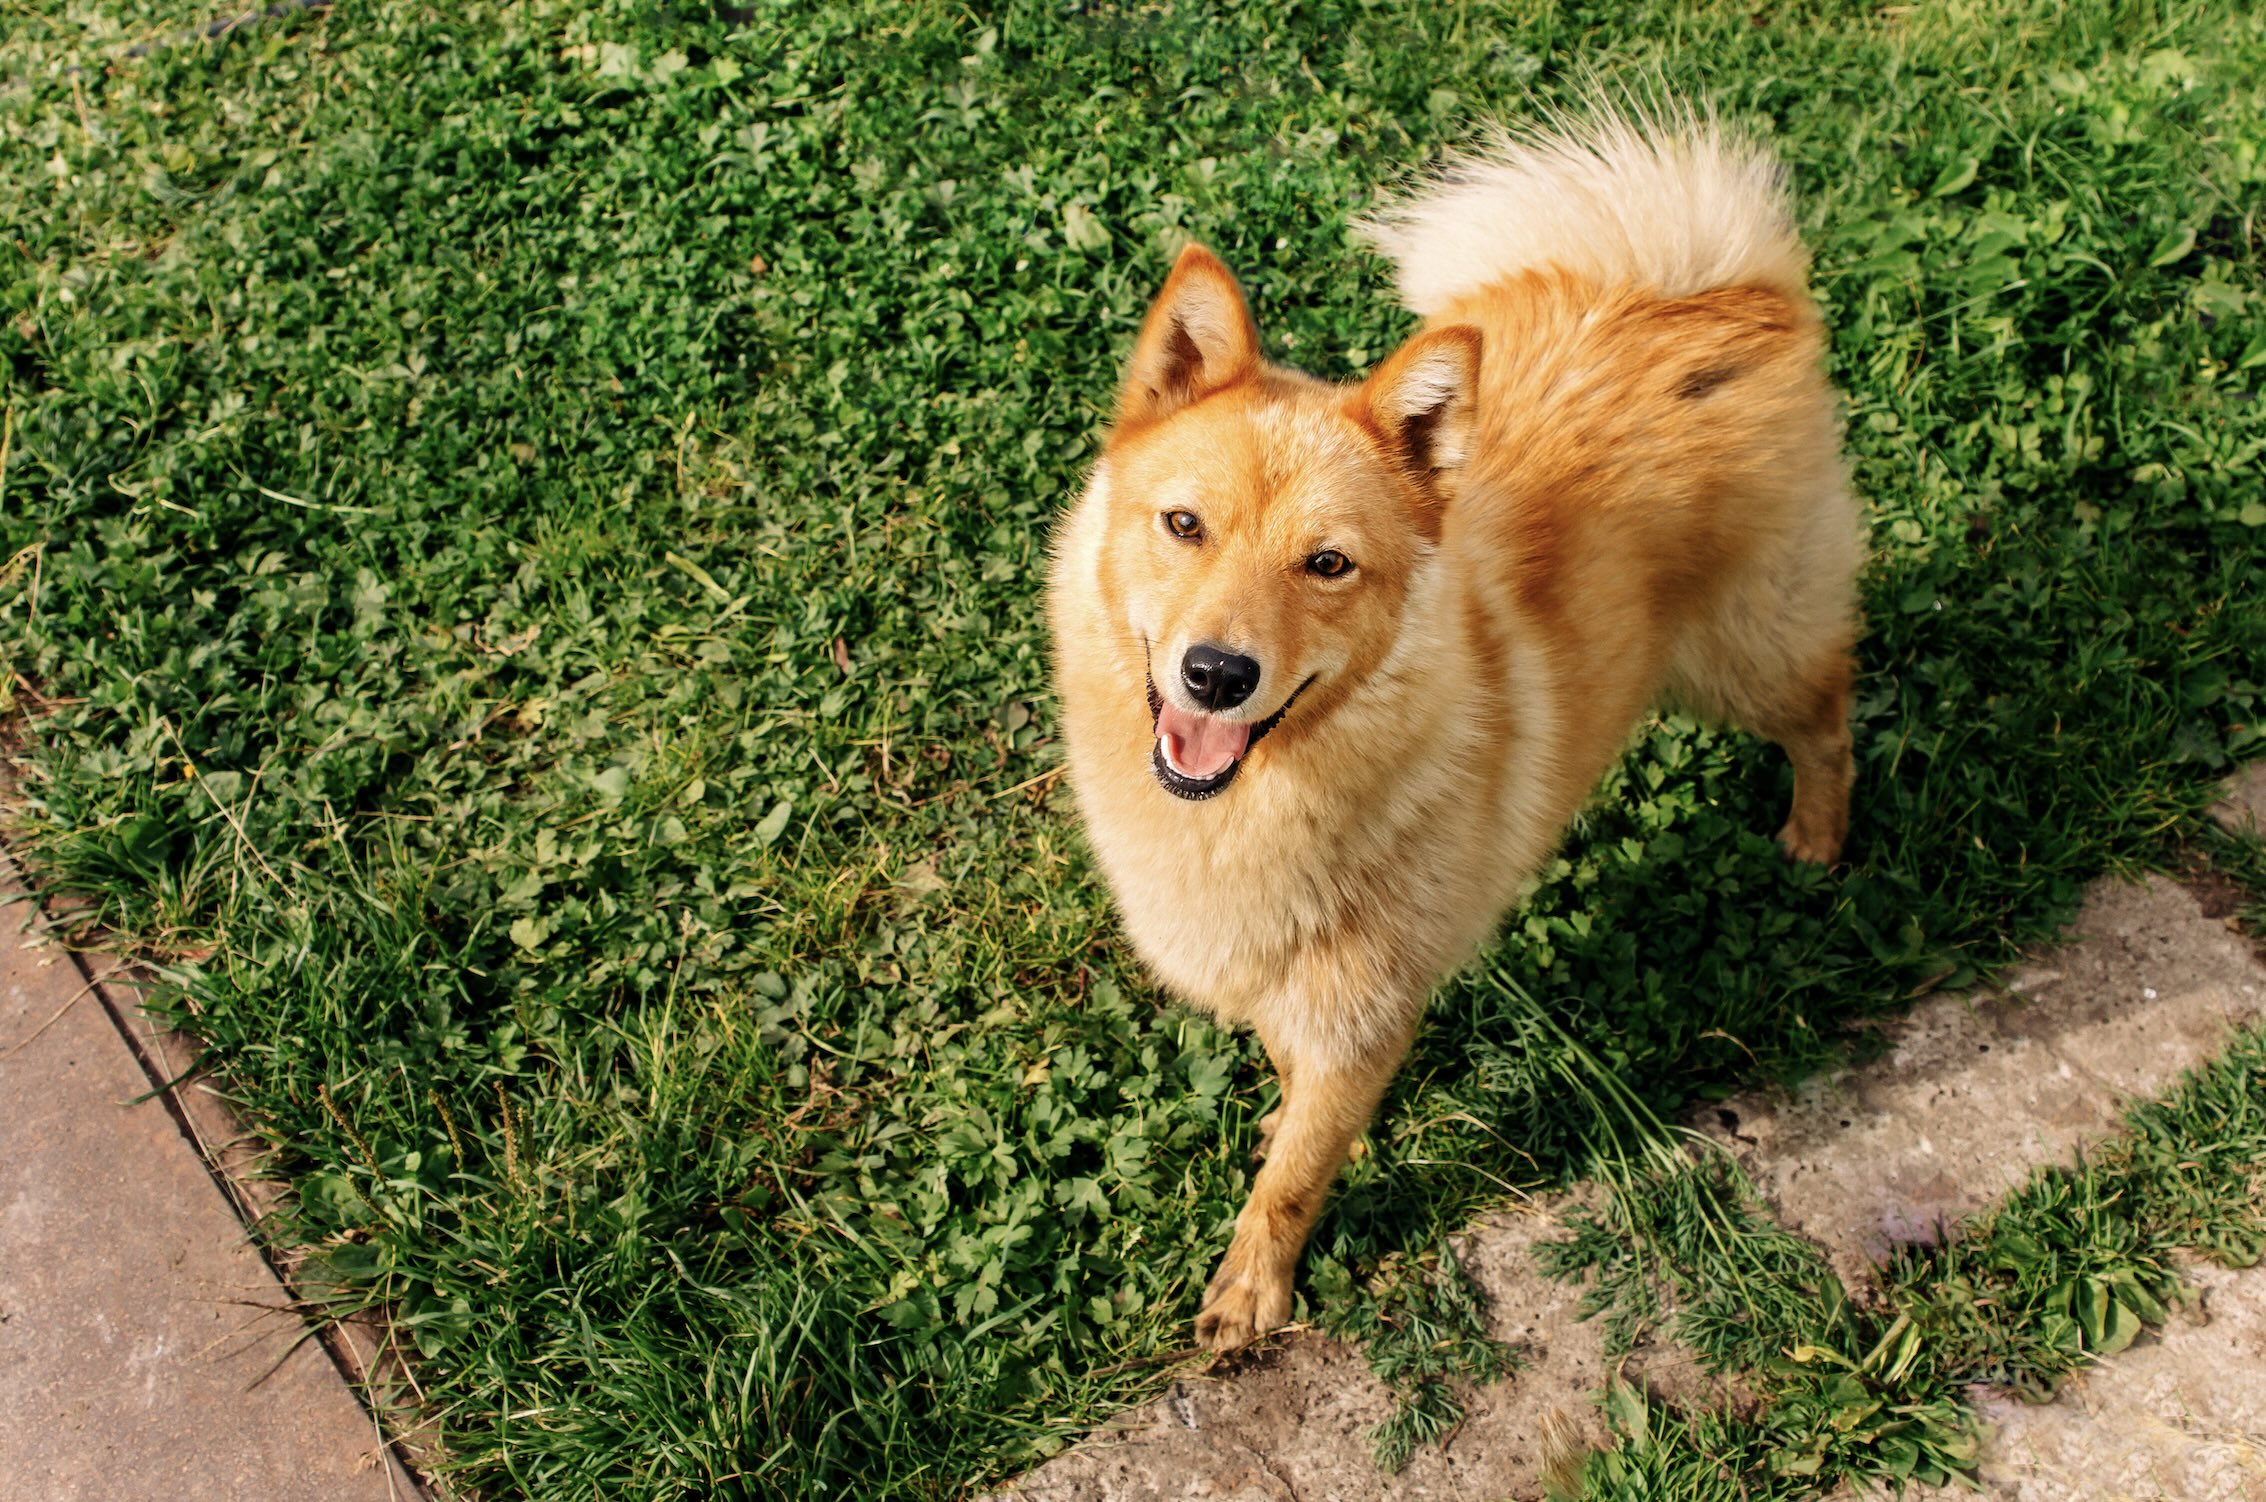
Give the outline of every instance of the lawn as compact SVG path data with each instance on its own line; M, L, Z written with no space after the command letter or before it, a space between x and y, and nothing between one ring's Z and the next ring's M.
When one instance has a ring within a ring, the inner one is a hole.
M1359 374L1410 327L1345 224L1411 164L1582 77L1655 75L1769 134L1793 169L1874 534L1850 866L1790 869L1771 843L1790 779L1768 747L1671 719L1647 727L1489 962L1448 989L1308 1260L1309 1309L1503 1193L1577 1171L1591 1118L1560 1070L1573 1039L1659 1112L1864 1049L1867 1022L2049 930L2102 869L2169 859L2229 762L2261 754L2266 516L2266 14L2235 0L2196 3L1132 5L341 3L198 39L199 4L4 0L0 18L0 691L17 785L9 841L88 924L165 963L158 1003L188 1025L299 1191L275 1233L341 1301L393 1310L461 1481L496 1498L943 1497L1028 1464L1155 1381L1228 1234L1267 1090L1253 1045L1161 1005L1117 935L1063 789L1037 597L1049 527L1088 462L1137 318L1181 242L1201 236L1244 277L1273 354L1328 376Z

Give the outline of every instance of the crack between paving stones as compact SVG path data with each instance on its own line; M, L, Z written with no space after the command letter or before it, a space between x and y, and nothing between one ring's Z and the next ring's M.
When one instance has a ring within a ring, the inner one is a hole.
M1288 1502L1301 1502L1297 1489L1278 1471L1267 1457L1257 1449L1245 1442L1238 1440L1237 1445L1279 1489Z

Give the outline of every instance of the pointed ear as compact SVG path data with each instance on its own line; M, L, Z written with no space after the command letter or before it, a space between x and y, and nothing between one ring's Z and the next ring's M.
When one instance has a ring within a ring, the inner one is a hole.
M1159 420L1200 399L1249 377L1258 367L1259 349L1257 330L1234 277L1212 252L1193 242L1183 250L1145 320L1118 403L1119 421L1129 423Z
M1348 398L1347 414L1369 430L1388 454L1434 502L1443 503L1453 496L1472 441L1482 342L1478 329L1468 325L1455 325L1420 333L1398 349Z

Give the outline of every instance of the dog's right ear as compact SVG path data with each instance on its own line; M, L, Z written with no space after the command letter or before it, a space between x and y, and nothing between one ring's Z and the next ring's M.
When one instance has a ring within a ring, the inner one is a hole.
M1259 346L1255 324L1233 275L1217 257L1198 243L1185 247L1144 322L1118 402L1118 420L1127 424L1157 421L1204 397L1248 378L1258 368Z

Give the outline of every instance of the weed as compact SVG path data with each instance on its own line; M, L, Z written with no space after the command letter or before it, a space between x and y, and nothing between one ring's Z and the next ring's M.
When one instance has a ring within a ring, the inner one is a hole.
M1457 1387L1500 1380L1518 1369L1520 1361L1514 1348L1488 1335L1481 1293L1445 1240L1416 1257L1388 1256L1364 1287L1355 1288L1341 1263L1329 1262L1314 1271L1312 1297L1322 1305L1324 1328L1336 1339L1360 1341L1374 1373L1392 1393L1393 1408L1370 1436L1379 1466L1389 1473L1400 1470L1417 1448L1442 1441L1460 1422L1465 1411Z

